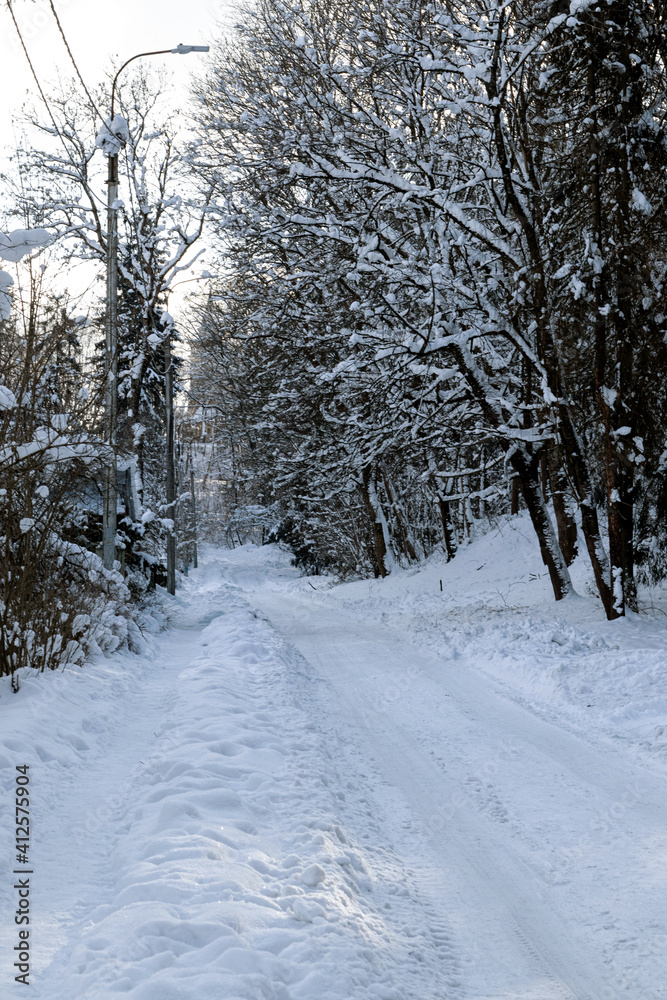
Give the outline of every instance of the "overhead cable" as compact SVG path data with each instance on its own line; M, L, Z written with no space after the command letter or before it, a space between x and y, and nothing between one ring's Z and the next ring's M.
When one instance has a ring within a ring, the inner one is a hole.
M60 33L63 42L79 79L92 108L103 123L104 118L96 104L87 87L70 47L54 4L53 0L49 0L51 9Z

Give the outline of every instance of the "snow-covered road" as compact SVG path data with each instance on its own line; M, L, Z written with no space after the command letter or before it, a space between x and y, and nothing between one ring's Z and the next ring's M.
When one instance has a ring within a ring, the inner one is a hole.
M332 588L324 578L303 581L276 548L215 551L179 596L175 629L152 639L153 653L101 661L75 672L26 680L20 695L0 697L0 776L7 801L16 763L30 763L34 801L32 995L44 1000L127 997L133 1000L565 1000L657 1000L667 995L667 799L661 736L648 748L603 716L533 698L495 675L493 655L518 628L512 608L500 624L485 603L489 655L483 664L470 635L471 614L449 611L445 633L428 627L430 600L416 578ZM544 657L576 631L573 658L582 665L598 656L622 658L612 632L564 622ZM0 888L0 996L12 995L13 897L9 875ZM650 657L665 664L664 636L652 627L644 635L647 687L655 691ZM405 627L410 586L419 599L418 630ZM591 701L602 696L592 683L582 686ZM573 603L572 620L590 613ZM559 659L556 671L567 676L571 666ZM3 820L1 835L10 848L9 825ZM536 623L535 608L518 616Z
M374 627L349 615L271 594L259 596L258 605L313 669L322 716L333 721L353 772L355 759L373 786L374 812L392 846L410 869L413 887L447 934L442 976L452 955L465 964L464 989L443 994L482 998L590 998L660 996L665 966L664 923L657 934L649 915L666 915L664 853L667 812L664 778L648 774L609 747L597 748L489 689L462 659L437 659L406 643L388 626Z

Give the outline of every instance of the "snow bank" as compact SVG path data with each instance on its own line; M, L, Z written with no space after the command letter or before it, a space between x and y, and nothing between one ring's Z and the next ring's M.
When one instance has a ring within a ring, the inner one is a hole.
M639 750L667 761L667 595L663 589L640 590L640 613L614 622L606 621L585 554L570 568L577 594L556 604L529 520L524 516L502 519L495 529L463 546L450 563L437 553L424 566L410 570L395 569L386 580L365 580L335 586L326 577L293 578L291 569L283 571L295 592L306 598L346 608L361 617L391 625L417 646L422 646L444 658L458 657L467 668L492 678L507 695L547 716L554 716L586 733L593 728L602 734L627 740ZM249 571L246 560L239 571L245 586ZM261 562L261 549L254 558Z
M277 546L212 553L172 603L173 632L145 638L151 650L139 656L120 654L59 673L24 677L18 696L0 681L0 782L4 802L11 801L16 764L31 765L35 899L32 993L38 1000L105 1000L120 993L134 1000L411 1000L561 995L518 969L525 989L492 993L489 951L510 982L521 949L506 954L494 935L529 904L556 915L541 928L534 950L520 928L526 956L550 947L563 913L574 913L587 938L618 971L616 936L602 909L613 907L620 941L649 926L633 883L618 888L635 830L658 830L639 821L658 807L653 795L667 760L664 624L647 615L607 624L594 597L575 597L555 606L530 528L520 517L464 548L449 565L437 557L416 571L396 571L390 578L339 585L327 577L302 578ZM504 768L493 767L499 739L494 717L513 699L549 720L555 753L564 730L585 732L587 760L607 760L589 745L615 739L615 763L594 794L574 776L580 759L542 757L530 740L503 742ZM276 590L307 637L343 650L331 676L345 678L343 700L251 604ZM664 952L657 922L650 927L649 970L633 995L643 997ZM659 771L649 782L619 760L620 738ZM13 926L0 920L0 978L10 983ZM477 710L489 704L489 735L445 693L449 685ZM374 727L373 753L361 753L355 740L368 714ZM650 837L636 869L649 886ZM0 838L11 844L9 809L0 813ZM606 896L622 889L627 923ZM602 855L604 879L587 859L594 846ZM392 635L407 639L405 649L391 661ZM8 881L0 889L2 912L12 910ZM401 786L411 792L404 800L390 783L402 766ZM575 566L575 584L585 594L587 569ZM568 807L551 815L546 789ZM495 894L489 888L496 865L503 869ZM511 896L518 876L538 872ZM379 771L382 752L392 767ZM487 858L481 848L500 844Z
M133 1000L200 1000L204 997L292 1000L399 1000L406 995L392 984L410 938L397 944L376 901L367 850L351 842L338 812L344 786L309 714L295 706L288 678L300 670L273 630L227 588L222 600L220 582L175 605L179 628L168 637L155 639L152 657L119 656L62 673L26 678L16 697L0 688L0 781L7 802L17 763L30 763L34 793L34 842L32 862L39 888L39 911L35 916L32 994L42 1000L110 998L119 992ZM403 878L382 874L382 900L408 897ZM10 942L0 940L1 977L9 982ZM70 912L66 937L56 915ZM0 836L11 842L6 811Z

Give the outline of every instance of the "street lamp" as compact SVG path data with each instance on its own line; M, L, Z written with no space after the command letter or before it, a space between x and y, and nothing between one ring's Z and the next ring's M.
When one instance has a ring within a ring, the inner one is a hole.
M118 250L117 215L118 207L118 155L127 134L125 121L115 124L115 99L117 82L122 72L131 62L144 57L166 54L184 55L193 52L209 52L209 46L179 44L173 49L139 53L126 61L116 73L112 86L110 117L107 122L102 144L108 154L107 243L107 260L105 350L106 379L105 386L105 436L111 453L105 474L103 517L103 562L106 569L113 569L115 557L115 541L117 525L117 476L116 437L118 394L117 387L117 296ZM172 570L170 581L176 578ZM173 420L171 430L173 436Z

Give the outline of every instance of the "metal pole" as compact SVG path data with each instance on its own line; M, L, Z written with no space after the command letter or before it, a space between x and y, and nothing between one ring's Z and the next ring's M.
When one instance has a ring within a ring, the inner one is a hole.
M192 532L193 554L193 567L198 569L198 557L197 534L197 517L195 491L195 485L194 470L191 470L190 478L191 484L192 516Z
M105 474L103 518L103 562L106 569L113 569L115 557L115 543L117 523L117 468L116 445L117 403L117 261L118 249L117 226L118 172L118 154L109 156L108 172L107 261L105 366L106 370L105 395L105 436L110 452Z
M179 564L179 554L180 556L180 567L187 573L188 558L187 543L185 553L183 550L183 540L180 545L178 543L178 536L182 535L187 538L187 530L184 525L177 524L177 514L181 517L180 500L183 492L184 474L182 458L182 449L180 440L177 439L175 434L175 476L176 482L175 495L178 499L175 509L174 520L177 537L176 551L177 567Z
M107 280L105 419L105 436L111 452L111 457L105 471L103 517L103 561L105 568L112 570L115 558L115 540L117 524L117 462L115 454L117 414L117 268L118 247L117 224L118 174L118 154L109 156L108 189ZM165 343L166 367L165 391L167 398L167 436L168 458L167 481L168 502L174 514L173 421L172 379L170 357L170 346L167 339ZM184 45L180 43L175 49L153 51L137 54L126 61L115 75L112 86L110 124L112 128L115 115L115 99L117 83L122 72L133 61L143 57L164 54L187 54L191 52L209 52L208 46ZM171 532L167 547L168 575L168 589L170 594L175 594L175 534Z
M169 532L167 540L167 589L170 595L175 595L176 547L175 522L175 509L176 493L174 455L174 420L173 397L173 379L171 349L171 334L170 331L164 341L165 361L165 389L167 453L166 484L168 518L172 518L174 522L174 528Z

